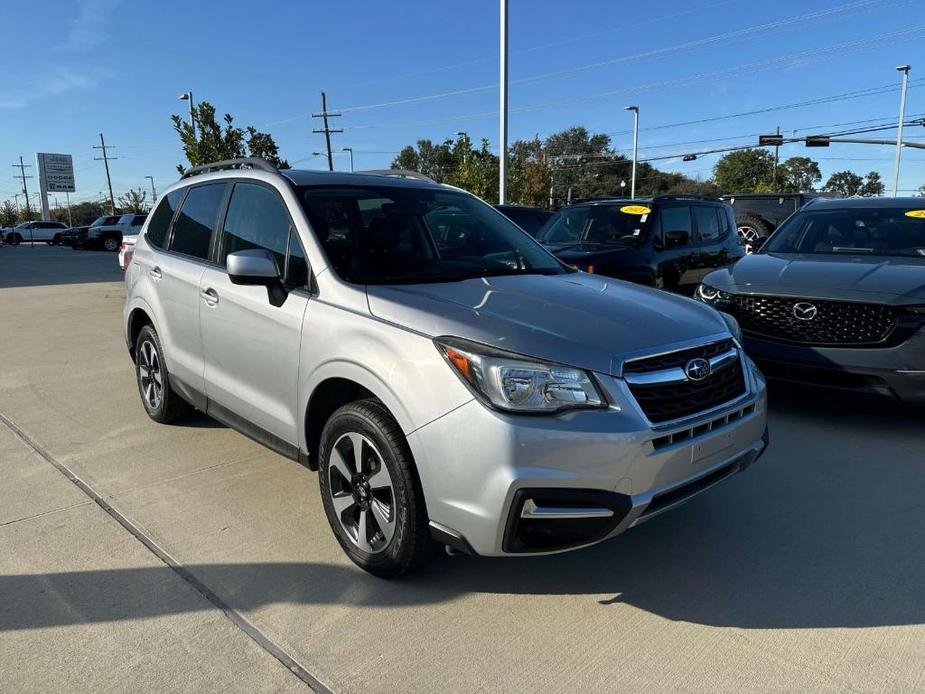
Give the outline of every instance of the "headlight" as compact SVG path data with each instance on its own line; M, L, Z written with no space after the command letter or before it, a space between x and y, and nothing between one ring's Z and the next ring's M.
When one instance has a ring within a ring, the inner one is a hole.
M732 294L717 289L709 285L700 283L695 291L695 297L709 304L714 304L720 302L727 302L734 298Z
M736 319L732 316L719 310L720 315L725 321L730 332L740 345L742 342L742 336L741 329Z
M493 407L507 411L527 413L553 413L568 409L606 407L604 397L588 373L580 369L534 360L457 338L442 337L435 340L437 346L457 373L476 394Z

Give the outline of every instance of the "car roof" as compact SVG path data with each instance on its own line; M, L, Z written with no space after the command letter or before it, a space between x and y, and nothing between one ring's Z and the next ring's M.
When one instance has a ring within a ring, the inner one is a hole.
M913 197L899 197L895 198L879 197L857 198L815 198L805 204L804 209L818 209L822 208L831 209L908 209L912 208L925 209L925 199Z

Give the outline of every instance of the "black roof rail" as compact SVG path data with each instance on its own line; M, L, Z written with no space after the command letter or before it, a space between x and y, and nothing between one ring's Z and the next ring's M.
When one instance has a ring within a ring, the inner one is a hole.
M403 169L378 169L374 170L364 170L357 173L387 176L402 178L406 178L436 183L433 179L425 175L415 171Z
M264 159L256 157L247 157L219 161L193 167L185 171L181 176L181 180L195 175L215 171L234 169L257 169L274 173L278 173L278 169L274 166Z
M661 195L653 198L653 201L663 201L686 200L721 201L721 197L717 196L691 195Z

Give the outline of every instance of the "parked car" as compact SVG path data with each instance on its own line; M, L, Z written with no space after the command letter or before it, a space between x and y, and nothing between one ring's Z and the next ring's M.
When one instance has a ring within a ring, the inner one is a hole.
M61 245L76 248L82 247L83 241L85 240L89 226L79 226L77 227L72 227L62 232L60 240Z
M543 553L597 543L675 506L754 463L767 444L765 384L759 372L740 349L736 321L696 301L572 270L480 199L463 191L418 177L277 170L259 159L195 168L164 193L140 235L125 276L124 331L144 409L157 422L174 422L195 407L317 471L325 514L340 545L355 563L378 576L396 576L425 559L431 538L458 551L488 555ZM429 226L450 216L469 220L463 236L455 232L438 241Z
M137 240L137 235L126 236L122 239L119 250L119 256L118 260L120 268L124 271L131 262L134 251L134 247Z
M118 251L121 245L124 236L137 235L141 229L147 217L147 213L139 214L130 213L116 217L114 222L109 221L113 217L107 217L105 222L99 223L101 218L95 221L89 228L86 236L83 241L83 246L87 248L101 248L108 251Z
M75 227L67 231L62 234L62 244L77 249L92 247L99 247L103 244L100 235L101 229L114 226L122 215L104 215L96 219L88 226ZM92 229L92 242L87 242L91 236Z
M782 225L757 253L750 255L731 268L709 274L696 292L700 299L735 316L743 328L746 350L770 376L787 380L894 395L910 402L925 403L925 200L920 198L813 200Z
M49 245L58 245L60 241L62 232L68 228L66 224L60 222L36 220L21 223L5 234L5 243L12 245L17 245L24 242L43 242Z
M656 198L591 200L561 208L539 232L537 238L564 262L584 271L690 295L708 272L731 264L746 254L736 234L732 208L716 199L665 196Z
M531 206L521 205L506 204L504 205L495 205L495 208L510 219L522 229L532 236L535 237L540 228L546 223L553 213L543 208Z
M737 229L748 252L755 250L783 221L809 201L822 197L835 197L834 193L761 193L752 194L725 195L720 198L732 205L735 214Z

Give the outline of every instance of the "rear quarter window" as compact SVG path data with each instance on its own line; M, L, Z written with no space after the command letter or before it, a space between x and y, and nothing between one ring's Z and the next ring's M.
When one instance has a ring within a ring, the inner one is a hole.
M163 248L166 240L170 224L176 210L182 200L185 190L175 190L163 197L157 205L151 216L151 220L146 232L146 238L149 244L157 248Z

